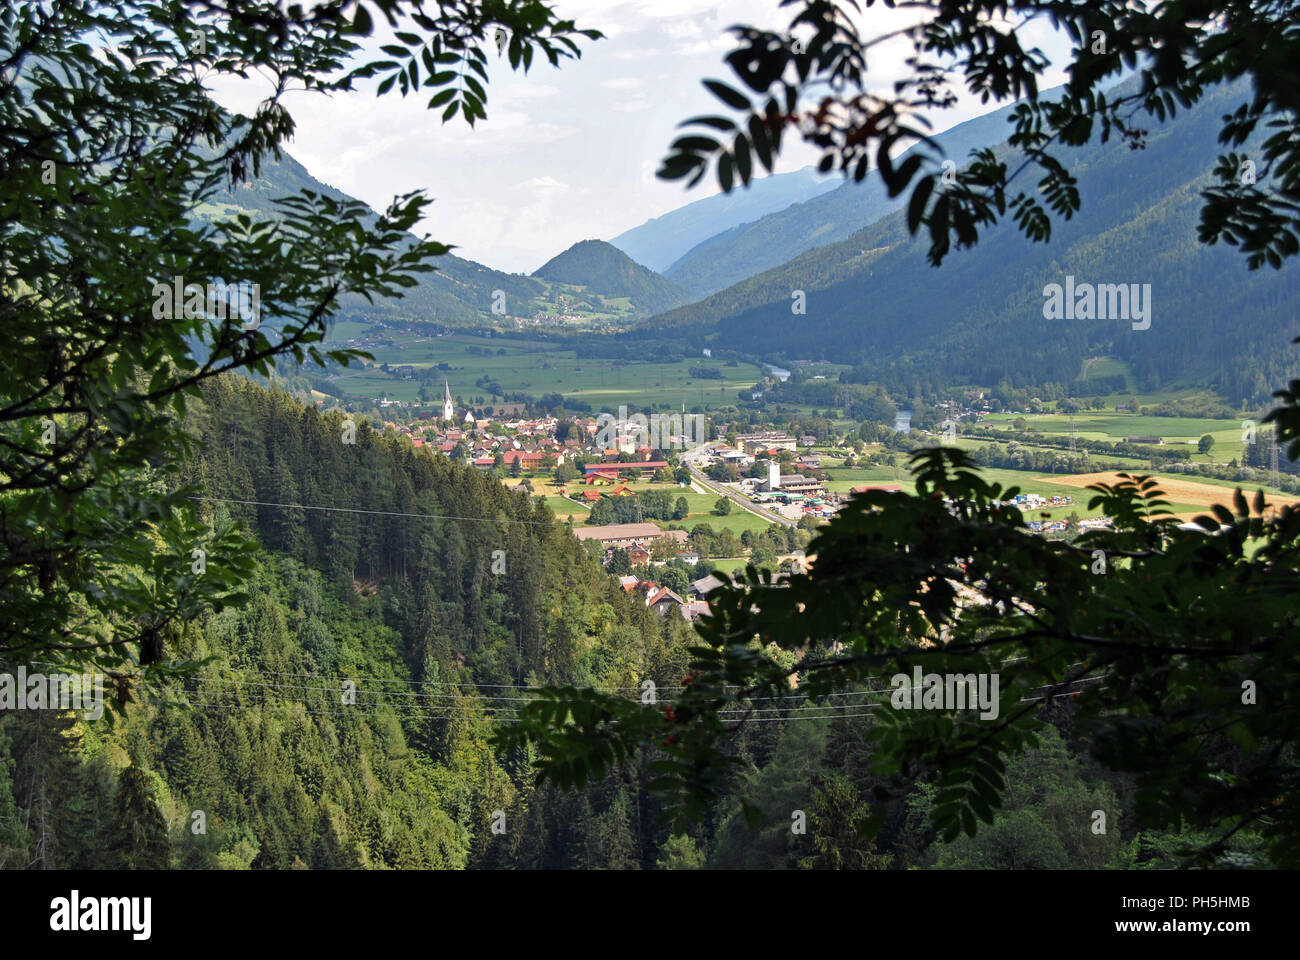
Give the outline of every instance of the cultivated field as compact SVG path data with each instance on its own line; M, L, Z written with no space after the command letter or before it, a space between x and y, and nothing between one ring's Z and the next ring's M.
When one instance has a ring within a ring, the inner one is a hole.
M1191 519L1205 512L1204 510L1185 510L1188 506L1208 508L1215 504L1221 504L1232 510L1232 489L1179 477L1152 475L1163 494L1161 498L1170 502L1169 508L1180 518ZM1100 472L1074 475L1041 477L1040 482L1083 488L1096 483L1117 483L1120 479L1116 472ZM1273 506L1300 503L1298 498L1266 494L1267 502ZM1243 493L1250 501L1256 488L1242 485Z

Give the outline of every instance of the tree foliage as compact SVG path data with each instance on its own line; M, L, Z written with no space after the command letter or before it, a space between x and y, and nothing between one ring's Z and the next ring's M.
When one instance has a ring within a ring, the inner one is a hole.
M510 4L461 0L437 4L341 0L314 6L188 0L110 5L76 0L67 3L7 5L0 14L0 149L0 245L4 251L1 306L8 342L0 394L0 589L8 615L0 629L0 655L47 655L115 670L125 657L141 665L158 663L179 629L209 605L239 605L250 556L233 530L203 525L168 476L194 451L176 425L201 384L227 370L269 374L277 358L347 363L358 351L320 349L327 322L346 295L378 299L401 295L449 246L409 235L431 201L419 191L397 197L378 217L362 204L306 190L278 198L265 218L198 219L197 213L222 190L254 179L295 129L286 101L289 92L330 93L379 76L377 93L431 87L445 122L458 113L471 123L484 117L486 44L497 27L509 32L509 63L527 70L536 51L553 64L578 53L576 39L600 34L578 30L538 0ZM220 77L245 77L256 71L273 86L251 115L229 114L209 99L208 86ZM401 43L384 48L389 59L366 62L360 41L374 30L372 10L382 14ZM241 291L236 311L227 287Z
M1213 86L1249 75L1255 81L1252 97L1222 120L1219 142L1237 148L1260 127L1268 132L1257 161L1230 151L1217 158L1216 186L1205 189L1199 239L1240 247L1251 267L1274 266L1300 251L1300 148L1293 66L1300 54L1292 2L1163 3L1158 6L1054 0L923 2L908 5L925 13L916 25L876 37L863 37L853 16L876 5L869 0L782 0L796 11L784 33L741 25L730 28L738 43L725 59L740 87L706 78L704 87L739 117L710 114L682 122L693 129L673 142L658 175L697 184L713 165L724 193L750 182L757 161L770 171L790 128L822 153L820 170L837 168L858 181L877 170L892 198L911 188L906 221L912 234L925 225L930 239L928 258L935 266L1009 216L1029 240L1042 243L1051 237L1053 217L1068 219L1081 208L1076 180L1053 150L1087 143L1095 129L1140 150L1146 131L1133 119L1138 109L1159 121L1193 105ZM959 84L984 102L1016 100L1012 161L978 148L963 168L945 167L937 148L927 156L915 152L895 167L897 149L916 142L933 146L920 110L955 106ZM898 35L914 47L906 75L885 92L869 84L873 47ZM1020 30L1044 18L1070 41L1069 63L1053 65L1038 48L1023 46ZM1053 101L1039 99L1039 78L1051 66L1063 67L1068 76L1064 97ZM1141 82L1131 94L1109 98L1099 90L1126 71L1136 71ZM1033 189L1014 189L1015 179L1031 169L1040 175ZM828 91L808 104L820 87Z

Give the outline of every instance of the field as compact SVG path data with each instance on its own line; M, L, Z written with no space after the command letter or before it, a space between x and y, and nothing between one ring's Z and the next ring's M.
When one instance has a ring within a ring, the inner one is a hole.
M1108 454L1095 454L1094 457L1107 463L1113 463L1125 467L1130 467L1137 469L1149 464L1149 460ZM981 448L1000 441L985 441L960 436L947 445L954 446L978 454ZM1035 447L1033 449L1051 449Z
M1095 493L1082 489L1099 478L1113 483L1114 473L1044 476L1036 472L982 467L978 473L986 480L1000 484L1005 489L1017 486L1022 494L1034 494L1045 497L1062 494L1061 485L1077 487L1080 491L1069 493L1076 501L1072 504L1034 509L1027 517L1035 520L1045 513L1057 520L1075 513L1082 519L1104 515L1100 508L1087 508L1087 502ZM915 493L915 482L903 467L895 468L874 466L858 469L831 468L828 472L833 478L827 485L829 490L844 493L857 484L900 482L905 492ZM1201 505L1210 502L1230 502L1230 494L1223 496L1222 488L1184 481L1170 481L1171 485L1161 487L1170 495L1163 498L1171 501L1169 508L1181 516L1184 512L1196 515ZM1198 496L1188 499L1182 495L1184 488L1195 488ZM1207 491L1215 491L1218 500L1203 501Z
M744 530L760 531L769 526L768 522L733 505L733 512L726 516L713 515L712 509L718 498L716 495L698 493L690 489L662 483L643 482L626 484L630 489L637 492L649 490L666 490L674 504L679 496L687 500L689 513L686 519L670 522L689 530L699 523L706 523L716 531L727 529L739 537ZM589 513L589 508L559 495L559 486L546 477L531 477L530 481L535 495L545 496L547 503L560 521L573 516L575 524L585 524ZM568 490L587 489L578 480L565 485ZM507 478L502 481L509 486L519 483L519 479ZM601 487L599 491L607 493L610 487Z
M1231 508L1232 496L1229 487L1178 478L1154 475L1158 488L1165 494L1162 498L1170 501L1168 508L1181 519L1191 519L1206 512L1206 508L1218 503ZM1119 479L1117 474L1109 472L1042 478L1042 482L1080 488L1099 482L1114 483ZM1300 503L1296 498L1291 497L1267 495L1270 504L1277 505ZM1243 492L1249 501L1253 496L1253 488L1243 486Z
M1183 417L1156 417L1124 412L1083 411L1073 417L1074 432L1077 438L1110 442L1121 442L1131 436L1159 436L1167 444L1180 445L1189 450L1192 463L1225 463L1242 455L1242 420L1232 420ZM1022 415L1031 428L1049 436L1068 437L1071 432L1071 418L1064 414ZM985 420L991 426L998 427L1017 419L1017 414L987 414ZM1214 445L1207 454L1198 453L1197 444L1201 437L1208 434L1214 439ZM1144 397L1142 403L1157 403L1155 398Z
M723 360L700 357L674 363L583 358L551 341L460 335L436 336L341 321L330 330L328 346L354 346L374 355L374 366L363 368L356 364L338 372L336 385L355 398L370 399L383 397L411 401L419 399L421 382L379 370L379 365L411 366L419 373L436 367L434 387L426 387L426 399L440 403L443 379L448 380L453 397L472 406L499 406L489 390L476 385L484 376L497 384L502 392L522 392L538 397L555 392L591 405L594 412L615 412L620 404L644 407L659 405L677 409L734 404L738 391L751 387L763 374L752 363L727 366ZM690 376L690 367L717 369L722 379L697 379Z
M1096 357L1084 361L1081 368L1080 379L1089 380L1124 375L1129 386L1132 382L1130 371L1127 364L1121 361L1105 357Z

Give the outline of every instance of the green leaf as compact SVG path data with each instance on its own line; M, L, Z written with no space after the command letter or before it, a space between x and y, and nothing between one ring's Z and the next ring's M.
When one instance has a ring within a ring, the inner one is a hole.
M360 36L370 36L373 30L373 22L371 16L363 4L358 4L351 28L351 33Z
M734 155L736 165L742 184L748 185L752 171L752 162L750 154L750 144L744 134L737 134L734 144Z
M714 139L703 136L684 136L673 141L670 149L690 153L710 153L716 151L719 147L719 143Z
M731 120L727 118L719 116L698 116L684 121L677 126L684 127L692 125L702 125L709 126L724 131L735 129L735 123Z
M764 168L770 173L773 168L773 154L767 135L767 127L762 118L756 115L750 118L748 126L750 131L750 140Z
M907 222L909 233L915 234L921 224L927 202L934 188L936 179L932 174L921 179L917 184L910 199L907 212Z
M749 100L737 91L716 80L707 79L702 82L711 92L729 106L739 110L749 110L751 106Z
M719 156L718 161L717 168L719 183L724 193L730 192L733 185L733 164L731 155L724 153Z

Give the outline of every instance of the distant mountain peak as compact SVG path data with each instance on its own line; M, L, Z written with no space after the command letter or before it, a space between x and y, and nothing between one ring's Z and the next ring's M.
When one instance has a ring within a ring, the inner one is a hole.
M636 262L612 244L599 239L588 239L576 243L535 271L531 276L544 280L581 286L604 297L629 297L639 313L649 314L684 304L688 298L678 287L655 272Z
M712 195L685 204L614 237L610 242L637 262L662 273L689 251L716 234L756 220L835 189L840 183L839 177L819 173L812 165L793 172L754 177L746 189Z

